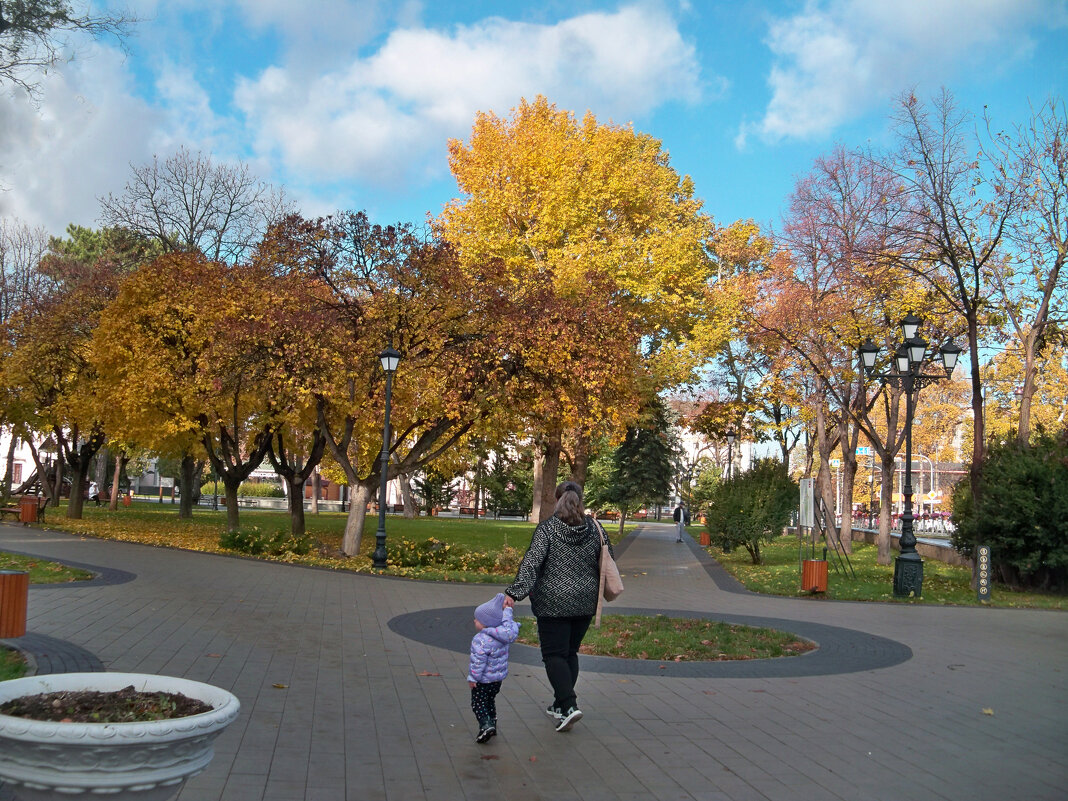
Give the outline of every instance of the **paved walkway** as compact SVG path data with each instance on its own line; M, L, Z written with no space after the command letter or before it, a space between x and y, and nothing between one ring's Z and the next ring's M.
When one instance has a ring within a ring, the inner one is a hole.
M479 747L465 678L472 609L497 589L475 585L446 585L334 572L78 537L0 524L0 548L94 567L102 577L86 584L30 588L28 636L8 641L34 654L40 672L98 669L180 675L230 689L242 702L241 717L220 737L212 765L184 787L178 801L494 801L679 799L857 801L1064 799L1068 778L1068 615L1056 612L828 602L747 594L693 543L676 544L672 526L645 524L619 550L626 591L613 608L768 623L815 639L822 647L811 655L781 660L693 665L584 658L578 696L586 715L571 733L556 734L542 711L552 696L535 651L515 645L512 668L498 701L500 736Z

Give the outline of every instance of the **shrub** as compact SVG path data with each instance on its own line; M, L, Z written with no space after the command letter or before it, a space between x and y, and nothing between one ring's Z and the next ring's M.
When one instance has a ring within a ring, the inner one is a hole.
M285 497L285 491L280 485L269 482L245 482L238 486L238 495L242 497L269 497L278 498Z
M761 545L779 535L789 521L790 515L798 502L799 486L789 477L784 464L774 459L760 459L750 470L717 485L712 492L706 525L712 543L726 550L741 546L749 552L753 564L761 564Z
M287 553L305 555L311 551L315 541L307 534L295 538L287 528L279 528L273 533L261 530L256 526L225 532L220 538L219 543L221 547L253 555L263 555L280 556Z
M432 537L424 541L416 542L405 539L390 544L388 551L389 561L392 566L401 568L422 567L431 567L443 570L482 573L509 573L515 571L523 555L518 549L507 546L494 553L473 551L463 545L446 543Z
M1068 590L1068 429L1058 437L1041 433L1031 445L1022 446L1014 442L991 446L983 466L982 494L978 504L974 503L969 480L959 482L953 496L954 547L965 556L972 557L976 543L989 544L994 577L1011 586Z

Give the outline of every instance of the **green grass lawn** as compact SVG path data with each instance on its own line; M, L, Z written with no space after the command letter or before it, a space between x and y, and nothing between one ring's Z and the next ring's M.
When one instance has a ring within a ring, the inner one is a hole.
M386 516L387 552L391 561L390 574L432 580L510 583L535 528L530 522L446 517L423 517L408 519L398 515ZM177 505L139 502L111 511L105 507L85 506L81 521L65 518L65 503L48 516L48 527L82 535L216 553L238 553L218 545L226 524L226 513L197 506L192 520L178 520ZM359 555L348 559L339 553L347 515L336 511L306 516L306 530L319 546L309 554L301 556L290 553L264 558L336 569L371 572L378 515L367 514ZM266 532L289 530L289 514L285 511L241 508L240 522L243 529L254 527ZM402 554L427 556L426 551L434 551L430 564L400 564ZM617 527L610 527L609 536L616 542L619 538ZM428 547L424 544L431 538L441 544Z
M721 661L772 658L799 655L812 650L817 646L790 633L766 628L759 628L698 619L638 616L603 615L600 629L591 626L580 649L580 653L657 661ZM519 642L534 646L539 644L536 620L530 616L516 619L520 624Z
M38 558L8 553L0 551L0 569L5 570L25 571L29 573L29 580L31 584L52 584L91 579L93 575L91 572Z
M18 651L2 646L0 646L0 681L4 681L21 677L25 674L26 668L26 663L22 656Z
M847 564L844 573L835 572L833 554L829 555L828 592L810 597L845 600L964 605L979 605L975 592L971 587L971 571L967 568L948 565L933 559L924 559L923 596L918 599L897 599L892 596L893 566L881 566L876 563L877 547L855 541L850 559L856 578L850 572ZM708 548L709 553L750 590L771 595L810 596L808 592L801 592L798 539L795 534L777 538L762 548L763 565L753 566L748 552L740 548L726 554L715 548ZM1059 609L1068 609L1068 600L1065 596L1030 592L1016 592L995 584L989 602L990 606ZM802 550L802 559L812 558L807 544ZM817 548L817 559L822 555L822 548Z

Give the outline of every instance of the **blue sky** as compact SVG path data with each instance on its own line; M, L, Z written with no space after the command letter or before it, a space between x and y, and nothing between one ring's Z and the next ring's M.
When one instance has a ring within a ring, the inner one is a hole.
M0 214L60 233L68 222L96 225L99 197L122 190L131 168L186 146L225 161L243 158L263 178L283 186L306 215L364 208L376 222L421 221L458 194L447 167L447 139L468 137L476 110L507 114L520 98L542 93L562 108L633 126L662 140L678 172L691 175L706 208L721 225L743 217L778 224L796 178L835 144L889 146L888 116L895 97L908 90L928 98L944 86L971 112L986 110L1001 128L1022 122L1031 102L1065 94L1068 72L1068 0L822 0L769 2L552 0L546 2L319 0L131 0L120 4L140 17L124 55L114 42L81 43L77 57L45 75L36 104L20 93L0 90Z

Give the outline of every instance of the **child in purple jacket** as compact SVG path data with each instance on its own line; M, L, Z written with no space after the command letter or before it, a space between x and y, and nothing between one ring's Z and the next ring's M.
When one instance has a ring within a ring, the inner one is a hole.
M509 646L518 638L519 626L514 622L512 608L504 608L504 593L498 593L495 597L476 608L474 621L477 632L471 642L468 681L471 692L471 706L480 726L475 742L484 743L497 734L495 699L508 672Z

